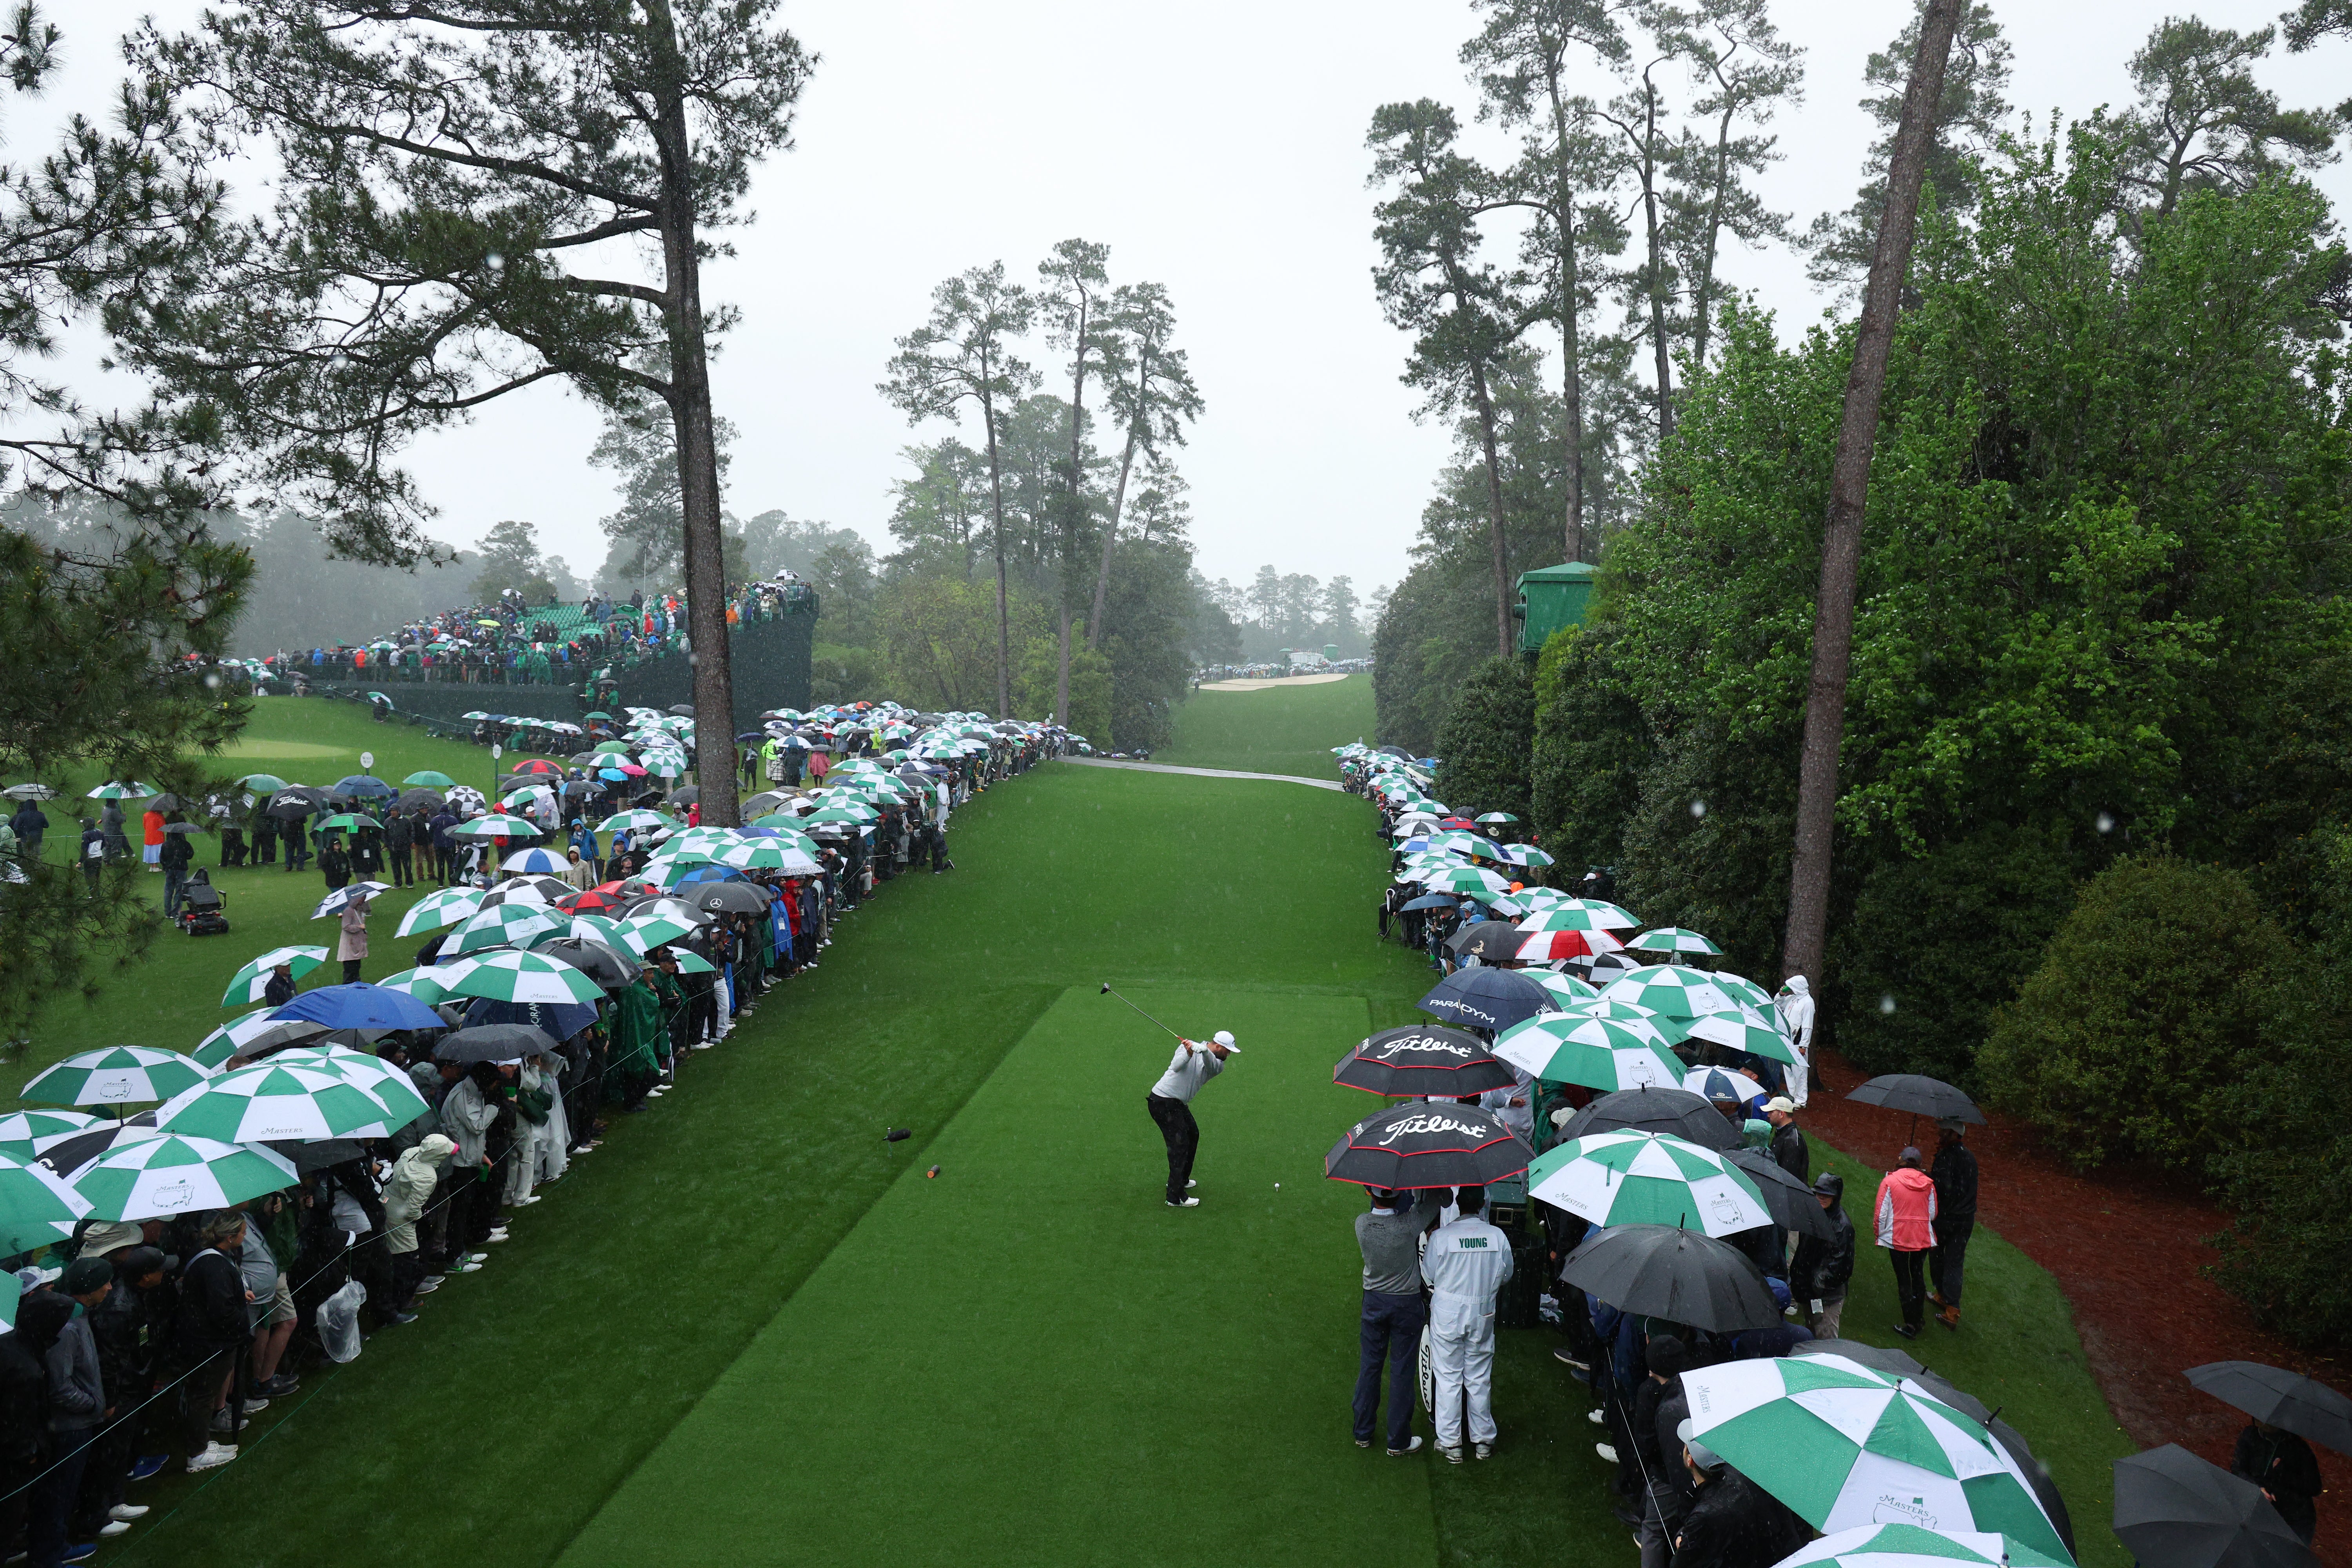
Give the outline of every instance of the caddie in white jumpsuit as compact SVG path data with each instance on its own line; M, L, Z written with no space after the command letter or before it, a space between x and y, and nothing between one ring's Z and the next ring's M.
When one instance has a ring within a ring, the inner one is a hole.
M1461 1217L1431 1234L1422 1261L1423 1277L1433 1291L1430 1307L1434 1415L1439 1449L1453 1463L1463 1462L1463 1398L1467 1392L1469 1437L1481 1459L1489 1457L1496 1434L1492 1405L1496 1294L1514 1270L1508 1237L1483 1218L1484 1189L1465 1186L1458 1194Z

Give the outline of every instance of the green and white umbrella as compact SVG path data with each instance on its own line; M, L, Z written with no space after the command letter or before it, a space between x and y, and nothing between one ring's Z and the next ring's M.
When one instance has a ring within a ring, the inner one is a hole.
M1603 998L1628 1002L1673 1017L1690 1018L1705 1014L1732 1011L1735 1005L1727 994L1713 984L1707 973L1675 965L1652 965L1625 972L1602 989Z
M327 1026L304 1020L284 1020L274 1017L277 1009L267 1005L243 1015L209 1033L189 1055L208 1071L216 1071L233 1057L248 1053L247 1048L266 1049L271 1045L325 1032Z
M68 1134L100 1125L101 1119L84 1112L67 1110L24 1110L0 1116L0 1155L26 1161L33 1158L35 1141Z
M163 1131L214 1139L226 1143L387 1137L428 1109L411 1085L383 1080L380 1094L341 1072L308 1061L275 1058L218 1076L167 1103L157 1112L157 1126Z
M1706 977L1710 983L1732 996L1734 1000L1767 1013L1774 1012L1774 997L1763 986L1745 977L1725 971L1717 970L1709 973Z
M498 837L536 837L542 830L539 825L523 818L502 814L492 814L470 819L449 829L453 836L469 837L488 838Z
M1529 1195L1575 1214L1601 1227L1632 1224L1664 1225L1719 1237L1772 1224L1770 1214L1754 1181L1714 1152L1670 1135L1626 1130L1601 1132L1563 1142L1538 1156L1528 1169Z
M502 903L480 910L459 926L443 950L445 955L459 954L529 942L532 938L559 928L563 919L545 905L518 901Z
M1657 1044L1655 1029L1637 1030L1617 1021L1567 1014L1543 1014L1510 1026L1496 1037L1494 1054L1539 1079L1577 1084L1606 1092L1627 1089L1673 1087L1679 1079L1680 1065Z
M1519 819L1510 814L1497 811L1479 815L1475 820L1480 824L1516 824Z
M1736 1005L1727 1010L1702 1014L1681 1022L1687 1037L1699 1039L1791 1065L1797 1059L1780 1026L1777 1014Z
M1600 992L1585 982L1569 974L1543 970L1531 970L1520 972L1551 993L1564 1004L1600 999Z
M90 1211L89 1202L44 1165L31 1159L0 1155L0 1233L19 1232L44 1226L71 1225Z
M454 924L469 918L480 908L484 892L469 888L449 888L436 890L417 900L407 910L395 932L397 937L404 937Z
M166 1100L206 1079L206 1070L191 1058L174 1051L133 1046L118 1046L79 1053L64 1058L34 1078L18 1092L21 1099L63 1104L115 1106Z
M2012 1537L1996 1533L1934 1531L1909 1524L1868 1524L1821 1538L1777 1563L1774 1568L2072 1568L2071 1562L2038 1552Z
M159 793L155 788L139 783L109 781L87 792L87 798L102 799L142 799L153 796Z
M437 965L434 983L445 994L478 996L517 1003L597 1003L604 997L600 985L575 968L538 954L504 950L458 959Z
M288 964L296 981L325 962L328 950L322 946L294 946L272 949L244 966L233 976L221 1000L223 1007L263 1002L273 970L281 963Z
M543 935L531 940L528 946L534 949L554 941L574 939L593 942L621 954L631 952L619 921L602 916L586 913L565 915L563 924Z
M76 1177L73 1185L97 1219L141 1220L228 1207L296 1184L298 1178L293 1163L272 1151L194 1136L140 1130L142 1136L121 1138Z
M1670 926L1645 931L1625 943L1628 950L1719 955L1721 951L1712 941L1699 932L1684 928Z
M649 914L627 919L619 922L620 935L631 952L641 957L656 947L679 941L692 934L697 928L690 922L665 915Z
M1532 933L1560 931L1605 931L1611 929L1604 921L1604 917L1584 908L1578 901L1549 907L1533 912L1517 922L1517 929Z
M397 1117L406 1112L404 1120L394 1122L398 1128L427 1108L406 1072L373 1054L336 1044L292 1047L271 1058L273 1062L331 1073L365 1089Z
M1481 868L1465 867L1442 871L1408 875L1401 879L1422 882L1433 890L1463 893L1499 894L1508 891L1510 881L1494 872Z
M404 785L409 787L421 787L446 790L455 787L457 782L445 773L433 770L421 770L408 775L402 781Z
M596 830L602 833L651 831L677 827L678 824L673 819L648 810L625 810L609 816L598 825Z
M276 776L262 772L244 776L235 782L245 791L257 795L269 795L288 787L287 782Z
M2053 1560L2072 1561L2021 1469L1981 1425L1897 1378L1833 1354L1732 1362L1684 1373L1695 1436L1824 1534L1898 1521L1934 1531L2005 1534Z
M767 870L801 875L816 875L822 869L811 855L775 840L755 839L748 842L731 846L719 852L716 863L739 870Z
M397 990L430 1005L438 1004L447 994L440 983L440 965L416 967L399 972L375 983L382 989Z

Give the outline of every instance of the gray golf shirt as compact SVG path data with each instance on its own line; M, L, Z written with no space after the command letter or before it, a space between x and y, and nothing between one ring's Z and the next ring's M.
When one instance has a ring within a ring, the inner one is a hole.
M1418 1294L1423 1287L1418 1239L1439 1215L1439 1205L1424 1195L1411 1208L1384 1214L1369 1211L1357 1215L1354 1223L1363 1258L1363 1289L1369 1293Z

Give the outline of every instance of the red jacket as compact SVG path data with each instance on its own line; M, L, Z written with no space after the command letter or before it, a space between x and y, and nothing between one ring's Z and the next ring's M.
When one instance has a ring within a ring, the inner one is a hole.
M1915 1167L1900 1166L1885 1176L1879 1189L1875 1212L1877 1246L1901 1251L1923 1251L1936 1245L1932 1226L1937 1211L1937 1197L1933 1182L1927 1173Z

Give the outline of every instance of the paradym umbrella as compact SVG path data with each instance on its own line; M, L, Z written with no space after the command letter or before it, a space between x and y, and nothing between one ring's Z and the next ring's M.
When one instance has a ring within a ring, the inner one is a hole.
M224 994L221 1005L226 1006L262 1002L274 969L285 963L296 980L325 962L328 951L322 946L294 946L274 949L246 964L234 974Z
M1538 1155L1529 1168L1530 1196L1582 1217L1594 1226L1664 1225L1721 1237L1772 1224L1770 1212L1750 1176L1730 1165L1723 1154L1664 1134L1612 1131L1560 1143Z
M1722 1333L1778 1325L1782 1314L1758 1267L1731 1245L1694 1230L1659 1225L1626 1225L1594 1232L1563 1262L1559 1279L1625 1310Z
M1560 1127L1564 1139L1619 1129L1666 1133L1699 1146L1724 1152L1739 1146L1739 1133L1705 1100L1675 1087L1628 1089L1601 1096L1570 1116Z
M1412 1103L1395 1107L1357 1123L1326 1153L1326 1177L1371 1187L1410 1189L1486 1184L1521 1173L1533 1157L1531 1149L1492 1114L1471 1106Z
M2259 1420L2343 1453L2352 1454L2352 1400L2313 1378L2264 1364L2243 1361L2225 1361L2189 1368L2184 1374L2190 1384Z
M76 1105L121 1105L164 1101L206 1079L205 1069L193 1058L174 1051L131 1046L117 1046L70 1055L35 1077L18 1093L24 1100Z
M2011 1537L1997 1533L1933 1531L1907 1523L1866 1524L1819 1539L1777 1563L1774 1568L2073 1568L2072 1558L2046 1555Z
M2007 1534L2043 1555L2063 1557L2066 1550L2020 1468L1979 1424L1901 1380L1839 1356L1821 1355L1722 1363L1684 1373L1695 1435L1755 1483L1826 1534L1884 1521L1892 1511L1926 1529Z
M1361 1041L1339 1060L1333 1072L1333 1082L1382 1095L1455 1099L1510 1087L1517 1081L1514 1071L1476 1037L1443 1027L1416 1024L1383 1031Z
M1499 1030L1545 1011L1557 1011L1559 1005L1550 992L1520 973L1482 966L1456 971L1446 976L1415 1005L1420 1008L1458 1025Z
M2259 1487L2171 1444L2114 1462L2114 1531L2144 1568L2315 1568L2319 1560L2288 1527Z
M292 1163L271 1151L194 1136L162 1133L130 1142L120 1141L77 1175L72 1185L89 1202L93 1217L115 1220L155 1218L226 1207L296 1184L298 1177Z

